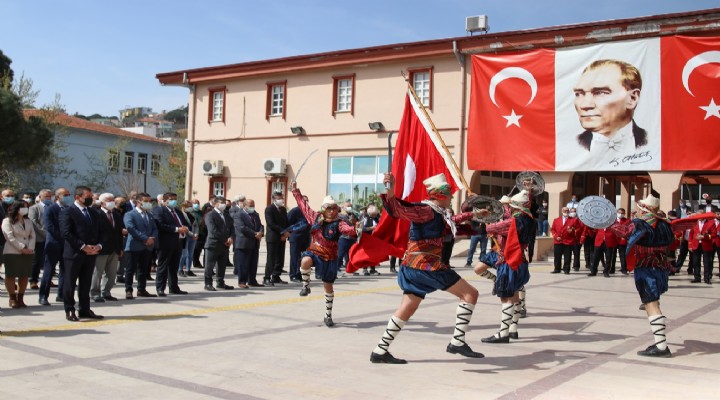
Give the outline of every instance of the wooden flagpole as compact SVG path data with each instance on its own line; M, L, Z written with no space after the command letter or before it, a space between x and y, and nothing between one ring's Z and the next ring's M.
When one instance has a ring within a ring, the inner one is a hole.
M409 80L405 75L403 71L401 71L401 74L405 80L408 85L408 87L414 98L416 102L429 122L433 132L440 143L442 147L451 161L453 167L460 178L463 185L469 196L470 195L474 194L470 189L459 167L455 161L441 136L429 115L425 107L419 98Z

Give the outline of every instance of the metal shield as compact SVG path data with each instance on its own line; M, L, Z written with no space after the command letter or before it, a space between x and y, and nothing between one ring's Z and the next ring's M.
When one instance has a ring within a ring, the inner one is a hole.
M524 171L519 173L516 177L516 187L519 191L525 189L524 182L529 180L530 182L531 192L534 197L544 193L545 181L539 173L532 171Z
M584 198L578 203L577 212L578 218L586 225L591 228L598 229L603 229L612 225L616 220L616 207L608 200L599 196L589 196Z
M488 224L489 223L500 221L504 213L504 209L501 203L497 200L490 197L479 195L473 195L466 202L474 209L486 209L490 211L489 215L482 217L476 217L475 220L479 222Z

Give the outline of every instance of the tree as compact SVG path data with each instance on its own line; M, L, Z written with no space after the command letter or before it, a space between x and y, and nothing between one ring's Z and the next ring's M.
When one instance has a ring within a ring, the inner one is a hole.
M164 119L168 121L172 121L175 124L185 124L188 113L189 106L185 106L178 109L173 110L165 114Z
M87 168L83 174L77 176L77 181L90 187L98 193L110 190L109 185L113 185L123 190L123 193L130 193L124 190L128 187L133 187L129 190L138 190L140 179L134 179L134 175L130 174L120 174L115 171L109 170L111 159L115 159L117 163L116 165L119 171L119 157L130 143L133 140L129 138L118 138L115 142L113 146L106 148L101 155L90 154L84 153L87 160Z
M14 77L13 75L13 71L10 66L13 61L8 57L0 50L0 77L5 77L9 83L12 83Z
M172 141L169 154L164 162L161 162L157 179L165 190L177 193L179 199L185 198L186 161L187 157L184 146L184 141Z

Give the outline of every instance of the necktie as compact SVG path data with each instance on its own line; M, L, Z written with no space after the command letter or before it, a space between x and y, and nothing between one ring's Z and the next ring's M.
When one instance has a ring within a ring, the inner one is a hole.
M147 215L148 214L144 212L142 213L141 213L145 222L146 226L150 227L149 226L149 223Z
M82 210L84 217L89 221L87 222L92 222L91 218L88 212L87 208L83 208Z
M108 219L112 227L114 227L114 221L110 212L109 212L107 213L106 214Z
M173 216L178 227L182 227L182 223L180 222L179 218L176 213L173 209L170 209L171 213Z

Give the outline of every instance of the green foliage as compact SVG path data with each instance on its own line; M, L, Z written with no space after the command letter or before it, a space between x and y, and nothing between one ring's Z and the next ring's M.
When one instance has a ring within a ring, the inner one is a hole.
M0 147L0 170L14 170L27 168L50 156L51 150L54 140L53 134L42 119L37 117L31 117L26 120L23 115L20 98L9 90L0 87L0 137L3 143Z
M10 66L13 61L8 57L0 50L0 77L5 77L9 85L11 84L14 78L13 71Z
M177 124L180 123L185 123L187 116L189 107L185 106L175 110L169 111L171 112L166 113L164 119L170 121Z

